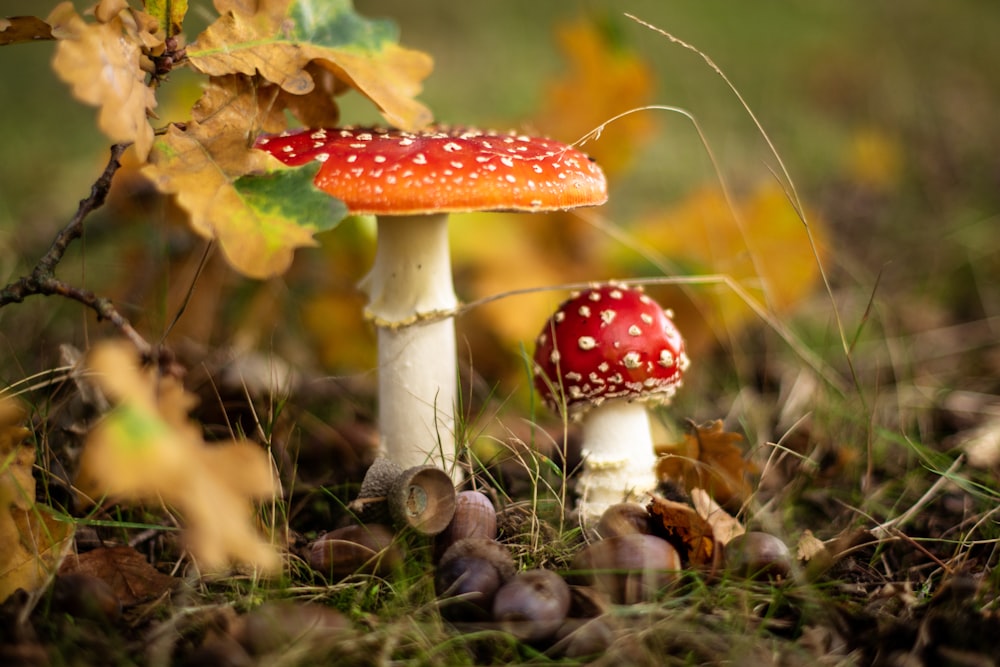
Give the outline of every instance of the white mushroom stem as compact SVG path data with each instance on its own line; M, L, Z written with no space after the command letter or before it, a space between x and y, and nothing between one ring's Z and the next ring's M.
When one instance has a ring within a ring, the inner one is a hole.
M457 397L456 343L453 314L457 305L452 279L448 238L447 214L406 216L379 216L375 265L359 285L369 297L365 315L376 324L378 335L378 407L381 451L387 458L404 468L431 463L451 472L458 479L461 473L455 465L454 414Z
M643 403L624 400L609 400L587 411L582 418L583 438L582 446L583 466L578 482L579 500L578 511L581 522L585 527L593 526L608 506L628 500L642 501L656 486L655 457L647 409Z

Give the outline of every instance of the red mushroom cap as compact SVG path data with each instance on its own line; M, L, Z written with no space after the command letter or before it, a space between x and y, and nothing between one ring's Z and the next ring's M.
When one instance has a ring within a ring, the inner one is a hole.
M604 204L607 198L606 181L602 170L581 151L553 140L522 135L440 127L424 133L410 133L386 129L340 128L308 130L258 138L256 145L287 165L298 166L315 159L323 163L314 181L318 188L344 201L351 213L397 215L496 210L538 211Z
M560 305L538 336L535 354L535 385L547 403L555 409L563 403L573 412L579 412L609 399L621 398L661 402L668 402L679 385L689 363L682 338L667 312L639 289L616 284L608 284L594 287L575 295Z

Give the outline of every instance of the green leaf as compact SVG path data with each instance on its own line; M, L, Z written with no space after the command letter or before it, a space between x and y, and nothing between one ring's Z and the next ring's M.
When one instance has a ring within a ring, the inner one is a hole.
M299 168L279 170L262 175L249 175L236 180L233 184L247 206L258 214L261 219L281 221L281 225L294 224L317 231L324 231L334 228L347 214L347 207L339 200L319 190L312 183L321 163L316 162Z
M168 38L181 32L183 24L188 8L188 0L144 0L145 11L157 20Z
M397 42L399 32L395 23L387 19L369 19L356 14L353 10L350 0L295 0L290 6L288 16L294 20L293 38L326 47L348 47L374 51L382 50L383 44Z

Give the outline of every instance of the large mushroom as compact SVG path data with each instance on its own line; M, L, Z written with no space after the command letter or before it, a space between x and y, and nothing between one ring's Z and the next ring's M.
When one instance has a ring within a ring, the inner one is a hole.
M640 289L614 283L596 286L575 294L560 305L538 336L534 358L535 385L549 407L582 421L582 447L583 467L577 484L580 497L578 513L583 524L590 527L610 505L641 497L655 488L655 456L646 404L666 402L672 398L689 364L682 338L667 312Z
M403 468L432 462L462 476L455 464L454 421L458 381L456 363L457 355L453 315L458 304L452 281L447 224L448 213L501 210L534 212L603 204L607 198L605 177L598 166L577 149L549 139L465 129L437 128L420 134L384 129L315 129L259 138L256 145L288 165L301 165L314 160L322 162L314 181L318 188L342 200L352 214L376 214L378 237L374 266L361 284L369 299L365 314L377 326L380 442L384 454Z

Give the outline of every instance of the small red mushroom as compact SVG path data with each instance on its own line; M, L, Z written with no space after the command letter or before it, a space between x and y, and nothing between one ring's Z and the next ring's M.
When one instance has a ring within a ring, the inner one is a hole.
M323 162L314 180L318 188L344 201L350 213L378 215L378 242L374 266L361 284L370 298L365 312L378 328L379 420L382 450L402 468L432 462L454 471L454 408L457 403L456 341L452 316L458 304L452 281L447 232L448 213L503 210L534 212L603 204L607 197L605 177L598 166L579 150L549 139L457 128L436 128L417 134L385 129L341 128L307 130L259 138L256 145L287 165L298 166L314 160Z
M581 498L578 513L587 525L597 519L609 506L651 491L655 486L655 457L645 403L668 403L679 386L689 363L682 338L668 313L640 289L615 283L591 287L562 303L538 336L534 358L536 388L549 406L582 420L583 434L582 452L584 460L578 486Z

